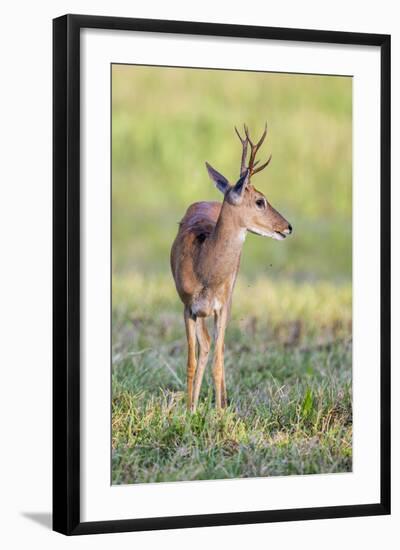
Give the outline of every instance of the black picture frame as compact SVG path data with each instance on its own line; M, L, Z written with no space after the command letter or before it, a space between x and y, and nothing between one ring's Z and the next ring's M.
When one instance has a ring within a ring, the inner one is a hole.
M390 35L340 32L239 25L79 15L66 15L53 20L53 281L53 530L70 535L256 523L390 514ZM81 522L80 517L80 186L80 31L85 28L110 29L131 31L262 39L371 46L379 46L381 51L381 165L380 169L381 217L381 334L380 394L381 406L380 478L381 486L380 501L371 504L229 513L90 522Z

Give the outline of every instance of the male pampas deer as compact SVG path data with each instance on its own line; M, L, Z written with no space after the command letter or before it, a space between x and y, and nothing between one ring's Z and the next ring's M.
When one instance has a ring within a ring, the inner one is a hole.
M242 248L247 231L266 237L282 240L292 232L292 227L284 217L273 208L264 195L253 187L250 179L269 164L271 157L262 165L258 165L256 154L264 141L267 133L267 125L258 143L253 143L249 136L248 128L245 124L243 138L235 127L236 132L242 144L242 152L239 178L233 186L225 177L206 163L209 176L224 196L223 202L198 202L191 205L179 225L179 230L171 250L171 267L177 291L184 305L184 316L188 348L187 369L188 409L195 412L197 406L202 380L210 349L210 339L205 320L208 316L214 316L215 328L214 332L215 342L213 373L216 406L219 410L227 405L224 365L224 338L231 305L233 290L239 267ZM251 149L248 164L246 167L248 145ZM199 351L197 360L196 353L196 337Z

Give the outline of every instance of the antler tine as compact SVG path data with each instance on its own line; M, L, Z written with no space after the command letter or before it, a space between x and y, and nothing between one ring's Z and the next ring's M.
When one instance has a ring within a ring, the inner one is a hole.
M254 145L249 135L249 131L247 126L248 125L244 124L244 131L247 139L250 144L251 147L254 147Z
M267 167L270 162L272 158L272 154L271 154L265 163L257 168L257 169L252 172L253 175L259 172L265 168ZM257 163L258 165L258 160L253 166L254 167Z
M244 144L247 140L247 138L242 138L236 126L234 126L235 131L238 137L242 144Z
M242 155L241 159L240 176L242 176L246 171L246 163L248 144L248 137L242 138L236 126L234 127L236 132L236 133L240 140L242 145Z
M249 133L247 125L244 125L244 128L246 136L249 142L252 147L260 148L260 147L264 141L267 134L267 124L266 122L264 131L259 141L255 144L252 142L249 136Z
M266 121L264 131L257 145L259 147L261 146L264 141L266 137L268 128L267 126L267 122Z
M259 172L267 166L271 159L271 155L266 163L254 170L255 166L257 165L259 161L255 161L256 154L263 143L266 137L267 133L267 124L266 122L264 131L261 137L257 143L253 143L250 138L248 129L247 125L244 125L244 129L246 137L251 147L251 151L250 155L249 164L250 176L258 172Z

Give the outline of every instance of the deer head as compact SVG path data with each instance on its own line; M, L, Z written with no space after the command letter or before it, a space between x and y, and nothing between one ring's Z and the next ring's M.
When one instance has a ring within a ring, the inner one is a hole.
M245 136L243 139L235 126L235 130L242 144L242 151L239 180L232 186L226 178L206 162L206 166L211 179L224 196L224 204L232 206L232 213L236 218L239 224L248 231L262 236L282 240L292 232L292 227L288 222L268 201L264 194L257 190L251 183L251 177L265 168L269 164L271 157L261 166L256 159L256 155L267 135L267 124L259 141L254 144L250 138L248 128L244 125ZM248 148L250 144L250 154L248 166L246 166Z

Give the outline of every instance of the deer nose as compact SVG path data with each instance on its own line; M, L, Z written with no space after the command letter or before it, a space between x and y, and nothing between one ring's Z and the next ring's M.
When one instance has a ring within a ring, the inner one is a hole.
M286 235L290 235L292 232L292 228L291 224L288 224L287 228L282 232L286 234Z

